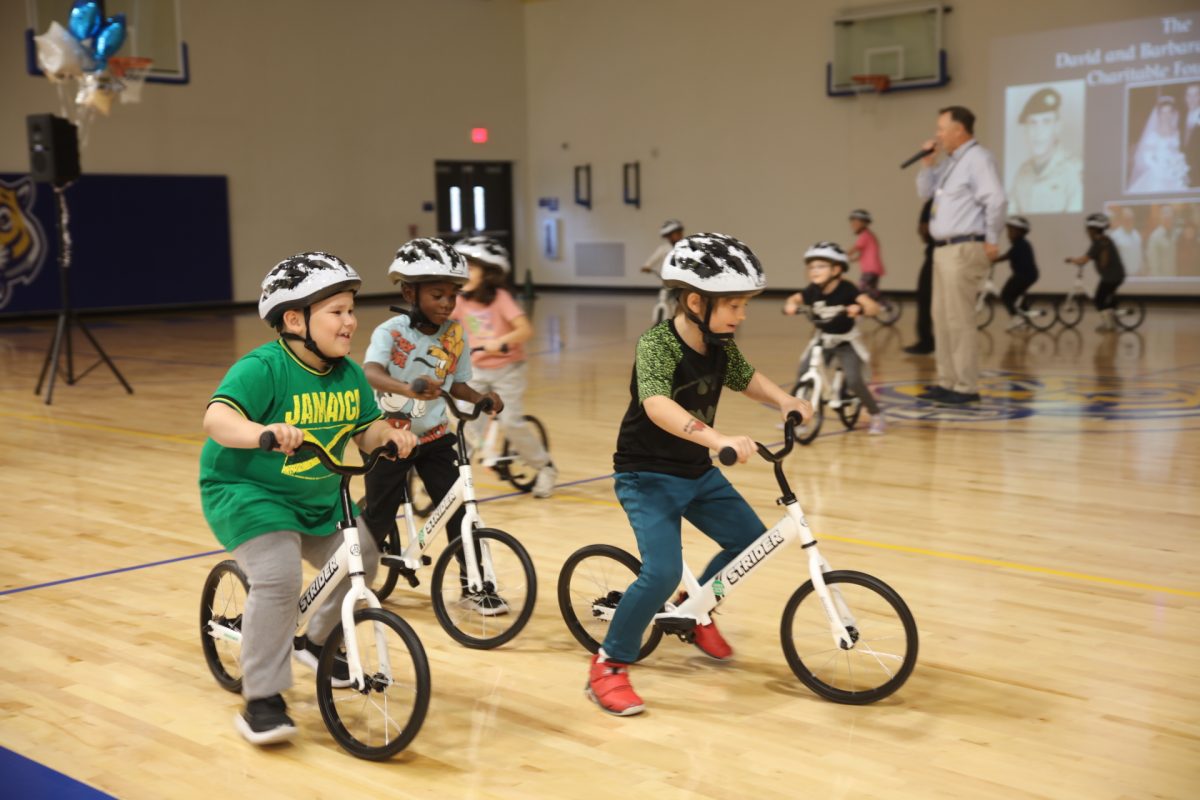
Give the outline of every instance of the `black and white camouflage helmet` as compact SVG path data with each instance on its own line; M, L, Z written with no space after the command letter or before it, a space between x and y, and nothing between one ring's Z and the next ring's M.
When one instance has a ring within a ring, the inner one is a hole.
M1089 215L1086 219L1086 227L1102 231L1108 229L1111 224L1109 217L1102 213L1096 213Z
M1031 225L1028 219L1024 216L1012 215L1006 218L1005 225L1022 230L1027 231L1031 230Z
M357 272L349 265L334 255L323 252L305 252L293 256L279 263L268 272L262 283L262 292L258 306L260 317L274 327L278 327L285 311L292 309L302 309L333 295L347 290L357 292L361 286L361 280Z
M747 245L733 237L718 233L699 233L684 238L677 242L663 263L661 277L664 284L672 288L689 288L708 296L755 294L766 287L764 271L758 258Z
M462 254L444 241L437 238L415 238L400 247L388 271L389 276L393 282L416 283L438 281L447 281L461 285L466 283L469 277L467 263Z
M684 230L684 225L679 219L668 219L661 225L659 232L659 237L665 237L674 232Z
M804 258L806 264L814 260L820 259L839 264L845 269L848 265L848 257L841 247L837 243L830 241L819 241L806 250Z
M862 221L868 224L872 223L872 217L868 210L862 209L855 209L849 214L849 219Z
M510 255L506 248L494 239L486 236L474 236L460 240L454 244L453 248L469 260L474 260L488 266L498 267L507 275L511 270Z

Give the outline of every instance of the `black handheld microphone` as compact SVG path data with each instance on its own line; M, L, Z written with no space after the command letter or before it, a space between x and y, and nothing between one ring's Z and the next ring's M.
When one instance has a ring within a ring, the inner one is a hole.
M900 165L900 169L905 169L923 158L930 155L935 152L934 148L927 149L923 149L912 156Z

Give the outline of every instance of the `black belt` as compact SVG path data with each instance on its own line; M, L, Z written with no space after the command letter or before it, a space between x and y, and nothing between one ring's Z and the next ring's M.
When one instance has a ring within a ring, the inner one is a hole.
M969 242L982 242L986 240L985 235L977 234L971 234L951 237L947 239L939 240L933 240L933 246L938 247Z

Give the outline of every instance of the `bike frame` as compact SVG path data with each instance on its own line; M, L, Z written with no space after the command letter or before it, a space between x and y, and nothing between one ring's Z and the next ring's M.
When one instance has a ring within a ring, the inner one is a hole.
M353 509L350 502L349 485L350 474L341 473L341 497L343 520L337 525L344 541L320 570L302 594L298 602L297 636L304 631L312 617L348 574L351 581L351 588L344 598L340 612L347 655L349 677L354 688L361 691L366 686L356 637L349 634L354 628L354 612L360 602L371 608L382 608L378 598L366 583L358 527L354 524ZM376 645L382 671L387 675L391 675L386 643L382 626L376 625ZM241 632L209 621L208 626L210 636L240 643L242 638ZM373 466L378 457L378 450L369 464ZM320 460L328 467L327 457Z
M808 369L799 377L798 381L813 380L814 390L814 399L823 400L826 405L835 410L845 405L840 395L844 382L844 374L839 364L832 366L834 371L831 378L828 373L831 367L826 361L821 340L822 334L818 330L806 349L808 357ZM803 354L800 362L804 361Z

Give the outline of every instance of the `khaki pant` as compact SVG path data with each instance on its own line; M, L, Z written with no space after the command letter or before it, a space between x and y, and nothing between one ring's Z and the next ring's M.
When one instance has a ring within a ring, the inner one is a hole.
M934 248L933 267L934 267L932 304L938 384L943 388L965 393L976 393L979 369L979 354L975 316L975 303L982 283L988 272L989 262L981 242L967 242Z

